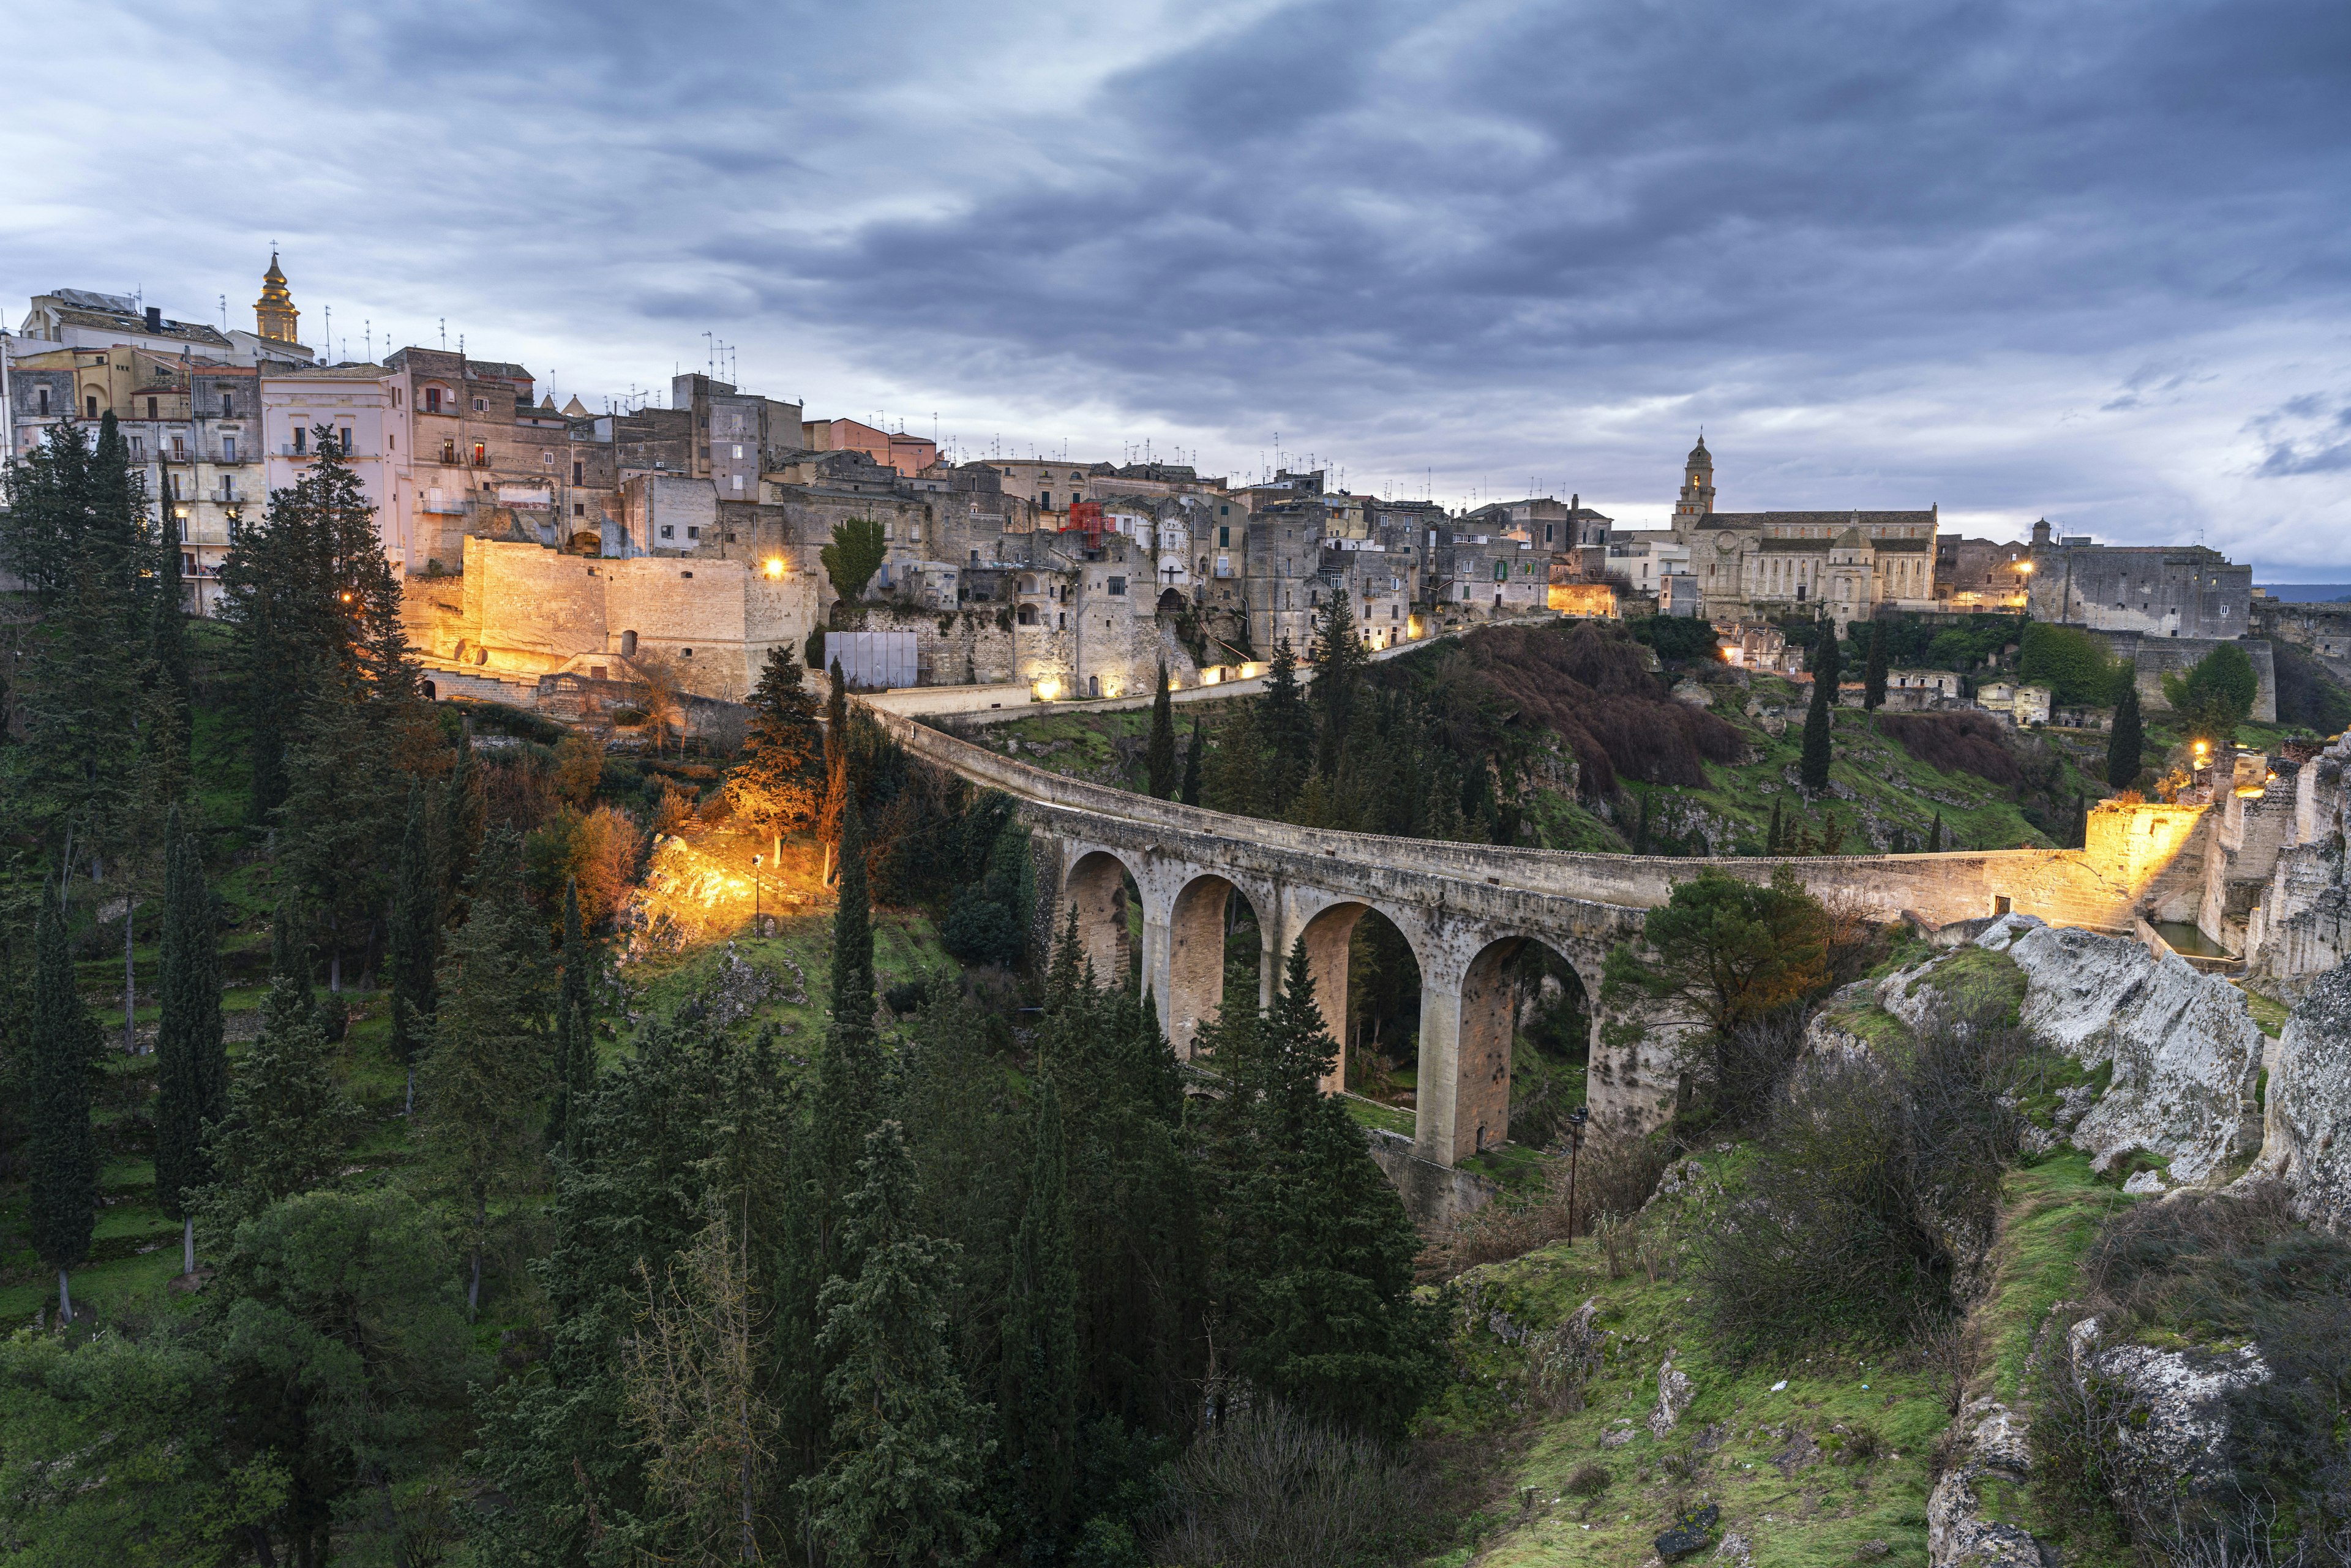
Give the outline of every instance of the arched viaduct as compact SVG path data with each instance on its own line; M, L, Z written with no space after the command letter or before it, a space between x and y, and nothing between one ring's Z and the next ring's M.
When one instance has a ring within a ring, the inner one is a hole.
M2055 923L2126 932L2157 883L2186 875L2193 814L2155 812L2142 841L2084 851L2018 851L1816 858L1702 860L1590 854L1408 840L1294 827L1189 807L1055 775L883 711L867 710L911 754L1013 797L1040 846L1040 903L1078 912L1081 938L1098 974L1126 974L1129 935L1116 906L1127 877L1141 899L1143 978L1180 1054L1223 1002L1226 903L1233 891L1249 900L1261 936L1259 1004L1268 1003L1292 941L1304 937L1319 999L1335 1024L1347 995L1348 936L1367 909L1392 920L1420 967L1422 1004L1415 1152L1443 1166L1507 1137L1513 1019L1504 966L1531 939L1559 954L1583 980L1594 1022L1589 1099L1597 1123L1638 1125L1653 1120L1667 1092L1674 1030L1646 1027L1633 1046L1603 1048L1599 1001L1603 964L1614 945L1639 939L1645 912L1704 865L1758 881L1789 864L1817 896L1847 900L1880 922L1911 914L1937 925L2016 910Z

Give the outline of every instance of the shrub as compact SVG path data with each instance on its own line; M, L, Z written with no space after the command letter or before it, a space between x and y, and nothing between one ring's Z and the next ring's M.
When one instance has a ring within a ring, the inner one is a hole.
M2074 627L2036 622L2026 625L2020 637L2019 674L2023 681L2050 686L2055 702L2067 705L2110 706L2118 700L2122 685L2128 677L2128 669L2095 633Z
M1564 632L1518 627L1491 627L1468 639L1465 647L1479 683L1522 723L1541 726L1558 734L1578 758L1580 788L1590 798L1615 795L1619 773L1649 783L1704 787L1706 760L1729 764L1743 753L1737 731L1710 713L1669 699L1646 666L1636 646L1619 631L1579 623ZM1710 626L1697 624L1712 643Z
M1596 1498L1608 1490L1614 1479L1613 1474L1604 1466L1595 1462L1586 1462L1573 1472L1564 1484L1565 1494L1589 1500Z
M2007 730L2001 721L1984 713L1960 713L1942 715L1879 715L1876 721L1880 731L1897 742L1915 761L1946 771L1967 772L2001 787L2012 788L2023 781L2022 770L2007 744Z
M983 886L967 885L957 892L941 932L941 943L951 955L969 965L1009 967L1019 962L1024 945L1024 935L1017 915L989 896Z
M1306 1563L1350 1564L1422 1553L1430 1549L1429 1481L1395 1453L1370 1439L1348 1434L1336 1426L1271 1404L1245 1407L1203 1433L1176 1465L1165 1500L1165 1523L1152 1544L1152 1559L1165 1565L1217 1563L1223 1568L1290 1568Z
M1632 630L1635 640L1654 649L1661 659L1683 661L1718 658L1719 640L1711 623L1704 618L1652 615L1634 623Z
M883 993L883 1000L892 1012L902 1016L916 1010L929 999L930 987L926 977L918 977L889 986Z

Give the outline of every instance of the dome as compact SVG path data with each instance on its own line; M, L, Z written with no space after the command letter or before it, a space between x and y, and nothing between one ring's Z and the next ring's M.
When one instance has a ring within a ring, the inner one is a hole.
M1710 465L1711 458L1701 434L1686 460L1688 465Z

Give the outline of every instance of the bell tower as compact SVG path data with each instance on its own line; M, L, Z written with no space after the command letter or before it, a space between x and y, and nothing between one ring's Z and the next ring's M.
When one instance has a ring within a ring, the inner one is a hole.
M272 261L264 277L262 293L255 307L257 335L264 340L298 343L298 311L292 300L277 254L273 251Z
M1701 434L1686 459L1686 481L1680 491L1674 515L1674 527L1677 529L1687 528L1698 519L1712 513L1715 497L1712 460Z

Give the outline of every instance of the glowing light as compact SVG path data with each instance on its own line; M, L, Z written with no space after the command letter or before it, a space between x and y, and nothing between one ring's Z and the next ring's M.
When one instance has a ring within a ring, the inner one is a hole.
M1211 666L1202 671L1202 685L1210 685L1220 683L1222 672L1220 666Z
M2194 743L2193 750L2200 759L2208 751L2208 743L2202 740L2199 740Z
M1061 685L1057 678L1049 677L1035 683L1034 695L1039 701L1051 702L1058 699L1061 695Z
M768 559L764 564L764 575L770 580L779 580L785 576L786 563L780 557Z
M2024 560L2016 563L2016 570L2022 574L2030 574L2034 569L2034 563L2029 560Z
M345 603L350 603L352 600L352 595L350 591L346 591L340 595L340 601Z

